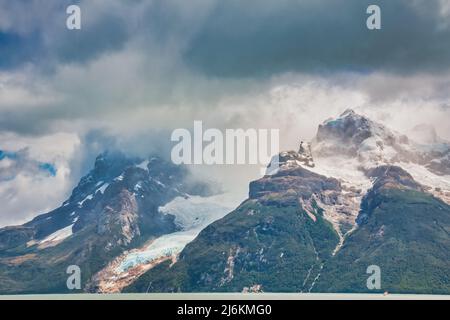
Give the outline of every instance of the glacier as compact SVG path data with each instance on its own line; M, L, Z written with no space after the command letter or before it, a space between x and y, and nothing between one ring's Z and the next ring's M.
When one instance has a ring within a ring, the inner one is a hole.
M173 215L175 218L175 223L179 226L181 230L176 232L164 235L151 242L147 247L142 250L131 252L127 255L117 267L116 272L121 273L125 272L131 268L157 260L163 257L175 256L182 251L187 244L196 238L202 229L211 223L221 218L234 209L241 199L230 194L222 194L209 197L194 196L178 197L158 209L165 215Z

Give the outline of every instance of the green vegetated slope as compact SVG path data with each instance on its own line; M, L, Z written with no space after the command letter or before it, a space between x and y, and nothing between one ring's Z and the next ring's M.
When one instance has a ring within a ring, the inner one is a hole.
M369 276L366 272L368 265L378 265L381 271L381 292L450 294L450 235L450 206L429 194L425 193L407 172L398 167L387 166L370 173L377 180L363 200L358 220L359 227L346 238L345 242L335 256L331 254L338 243L338 236L328 221L324 220L322 210L315 204L316 221L310 218L294 198L310 196L309 192L314 190L316 195L325 190L340 190L332 182L324 177L307 174L305 169L291 170L269 178L264 178L251 187L251 197L233 212L203 230L198 237L185 248L175 264L165 263L147 272L124 291L127 292L205 292L228 291L240 292L248 288L252 291L279 292L369 292L365 282Z
M107 236L97 236L94 231L95 227L93 226L81 231L69 239L54 247L51 247L40 250L35 247L29 247L23 245L7 251L0 253L0 292L3 294L12 294L25 293L29 294L62 293L69 293L66 282L69 275L66 273L68 265L78 265L82 271L81 276L81 282L86 283L93 274L105 266L107 262L122 252L123 248L117 247L109 251L104 250L110 240Z
M227 216L204 229L197 238L184 249L177 263L168 269L168 264L160 265L144 275L125 291L133 292L152 291L184 292L189 291L235 291L241 292L246 287L261 285L265 291L280 292L294 292L308 289L322 262L328 259L338 242L338 237L331 225L320 216L315 223L297 206L264 206L253 200L249 200Z
M430 195L413 190L385 189L376 194L371 207L367 208L367 219L361 223L360 227L348 238L343 247L325 266L321 278L314 291L319 292L368 292L366 285L367 274L366 270L369 265L378 265L381 270L381 291L404 293L450 294L450 207L446 204Z

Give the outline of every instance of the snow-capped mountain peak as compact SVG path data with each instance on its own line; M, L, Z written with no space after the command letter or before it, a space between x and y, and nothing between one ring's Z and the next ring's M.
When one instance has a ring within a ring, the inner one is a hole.
M433 128L423 126L420 131L426 131L426 140L418 142L403 134L395 131L386 126L357 113L353 109L348 109L337 117L328 119L319 125L316 137L309 144L301 143L299 152L292 151L279 153L279 162L281 170L302 166L309 170L326 176L339 178L342 183L366 190L373 184L367 172L380 166L389 165L399 166L410 173L427 190L445 201L450 202L450 143L439 138Z
M383 148L386 146L398 149L400 145L408 145L409 141L406 136L393 132L383 125L373 121L366 117L356 113L353 109L348 109L337 118L329 119L319 125L316 137L312 142L313 148L313 152L319 156L323 156L344 155L354 157L366 150Z
M301 142L298 151L285 151L280 153L278 157L279 170L289 170L301 167L322 175L339 179L344 186L360 189L363 193L372 187L373 180L368 172L380 166L399 166L405 170L429 192L450 204L450 143L439 138L433 128L426 127L418 128L427 133L425 141L418 142L403 134L393 130L384 125L357 113L353 109L348 109L337 117L328 119L319 125L316 137L309 143Z

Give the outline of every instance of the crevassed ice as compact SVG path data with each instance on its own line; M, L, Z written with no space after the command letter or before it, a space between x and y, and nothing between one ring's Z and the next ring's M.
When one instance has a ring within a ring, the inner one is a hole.
M200 230L193 230L189 231L178 232L162 236L153 241L151 245L147 247L145 251L130 253L118 267L118 272L124 272L130 268L140 264L148 263L160 258L178 254L185 246L188 243L194 239Z
M216 196L208 197L192 196L186 199L182 197L178 197L173 200L164 206L160 207L159 211L165 214L169 214L175 216L175 223L184 230L205 226L217 219L220 218L234 208L233 206L227 206L224 201L224 196Z
M141 251L129 253L124 259L117 269L118 272L124 272L129 269L138 265L151 262L154 260L178 254L190 242L198 235L201 230L214 221L221 218L235 208L241 199L235 198L229 195L216 195L218 196L206 197L193 196L186 198L178 197L159 209L160 212L175 216L175 222L182 230L177 232L161 236L152 242L148 247Z

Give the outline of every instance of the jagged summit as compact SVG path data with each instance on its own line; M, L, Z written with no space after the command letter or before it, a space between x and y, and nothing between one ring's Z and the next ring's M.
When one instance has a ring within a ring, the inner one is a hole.
M270 163L266 169L266 175L271 175L276 173L280 170L285 170L298 168L303 166L307 168L314 168L315 164L311 152L311 144L301 141L297 152L292 150L288 151L284 151L273 157Z
M349 115L356 115L356 111L355 113L354 109L350 108L348 108L339 116L342 117Z
M354 159L364 166L367 162L368 168L391 161L390 157L400 153L404 154L409 146L409 140L406 136L393 132L383 125L373 121L367 117L357 113L352 109L347 109L342 114L335 118L328 119L318 126L316 137L309 143L301 141L297 152L293 151L281 152L279 155L279 164L282 169L302 165L311 168L315 168L315 159L334 157Z
M318 155L327 156L337 154L343 154L349 156L357 156L359 150L364 143L373 141L378 146L386 145L391 146L395 144L408 144L408 140L406 136L394 133L383 125L373 121L366 117L357 113L353 109L348 109L337 118L327 120L319 125L317 133L313 143L315 151Z
M367 169L381 165L390 164L412 163L425 167L432 172L438 175L450 175L450 144L437 138L436 132L427 127L427 134L432 136L432 140L427 137L428 143L418 142L403 134L390 129L384 125L357 113L353 109L348 109L337 118L327 120L319 125L317 133L311 144L313 158L343 156L356 159L362 167Z

